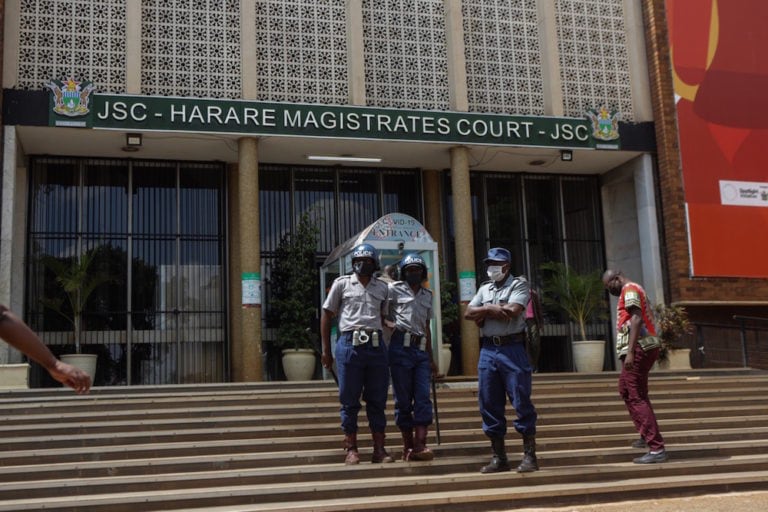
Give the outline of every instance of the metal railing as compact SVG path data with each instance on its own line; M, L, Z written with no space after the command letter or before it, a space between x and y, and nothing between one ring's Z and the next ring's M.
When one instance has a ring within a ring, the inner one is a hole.
M733 320L737 323L696 323L693 336L697 352L693 355L694 365L698 367L712 368L723 367L748 367L768 369L768 318L734 315Z

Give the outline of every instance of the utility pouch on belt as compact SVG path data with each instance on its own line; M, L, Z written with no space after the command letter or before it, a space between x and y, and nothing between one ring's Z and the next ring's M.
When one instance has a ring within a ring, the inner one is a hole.
M370 341L374 348L379 348L379 335L378 331L374 331L370 332L362 330L354 330L352 336L352 342L353 346L357 346L365 344Z
M417 335L405 332L403 338L403 347L410 347L412 346L420 351L424 351L426 347L426 340L425 336Z
M656 348L662 347L661 340L658 336L654 336L648 335L637 339L637 342L640 346L644 352L646 352Z

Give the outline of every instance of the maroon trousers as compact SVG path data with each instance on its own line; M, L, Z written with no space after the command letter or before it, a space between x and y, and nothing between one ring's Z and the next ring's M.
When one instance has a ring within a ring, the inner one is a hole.
M634 363L631 369L624 368L622 357L622 369L619 380L619 392L625 403L637 431L646 442L651 451L659 451L664 449L664 442L658 426L655 414L648 396L648 376L652 366L657 359L659 352L658 348L645 352L636 342L634 350Z

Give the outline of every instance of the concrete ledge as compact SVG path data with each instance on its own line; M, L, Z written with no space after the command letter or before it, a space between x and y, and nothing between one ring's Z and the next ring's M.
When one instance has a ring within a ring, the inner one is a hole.
M21 363L19 364L0 364L0 389L24 389L28 388L29 363Z

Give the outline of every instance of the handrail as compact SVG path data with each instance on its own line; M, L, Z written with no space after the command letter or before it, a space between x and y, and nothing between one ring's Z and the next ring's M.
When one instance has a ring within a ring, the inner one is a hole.
M740 315L734 315L733 319L739 322L740 326L740 335L742 347L742 355L743 363L744 367L748 367L748 357L746 335L746 321L764 321L768 322L768 318L756 317Z
M705 353L704 346L704 334L702 329L712 328L717 329L725 329L734 331L738 331L740 338L742 365L747 368L749 364L749 357L747 343L747 333L768 333L768 326L758 325L749 322L754 320L768 322L768 318L746 316L742 315L733 315L734 323L695 322L691 322L696 328L695 336L699 351L703 357Z
M732 318L735 320L746 320L763 321L768 322L768 318L760 317L749 316L739 315L734 315Z

